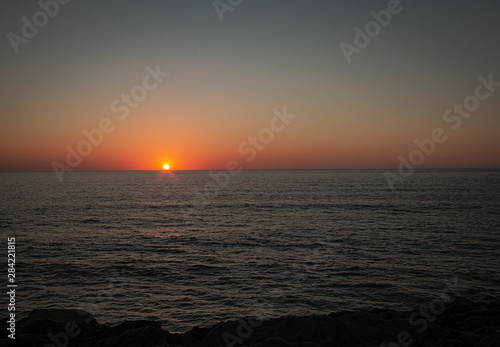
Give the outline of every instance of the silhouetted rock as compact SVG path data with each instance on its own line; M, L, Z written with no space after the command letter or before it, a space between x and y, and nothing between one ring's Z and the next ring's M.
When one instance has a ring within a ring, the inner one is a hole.
M271 346L333 346L346 347L403 346L500 347L500 301L488 303L478 303L462 298L455 298L449 302L436 300L427 306L421 306L410 311L401 311L378 309L356 312L339 312L326 315L315 315L303 317L285 317L261 321L249 319L243 319L221 322L210 328L195 327L186 333L173 334L161 328L161 322L143 321L127 321L112 327L99 324L89 312L74 310L35 310L26 318L16 323L16 341L2 337L0 347L15 346L91 346L95 347L122 346L126 347L183 346L201 347L238 346L264 347ZM2 319L1 327L5 332L7 319Z

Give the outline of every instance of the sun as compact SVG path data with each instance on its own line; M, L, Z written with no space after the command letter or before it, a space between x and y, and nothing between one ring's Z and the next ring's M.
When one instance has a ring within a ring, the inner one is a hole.
M170 168L171 167L167 164L163 165L163 167L164 170L169 170Z

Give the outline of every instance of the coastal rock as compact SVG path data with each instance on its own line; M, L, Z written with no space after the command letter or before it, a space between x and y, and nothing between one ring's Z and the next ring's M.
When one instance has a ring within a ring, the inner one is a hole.
M445 306L438 315L424 315L421 306L411 311L399 311L380 309L355 312L339 312L326 315L315 315L303 317L285 317L265 320L239 319L219 323L210 328L195 327L186 333L170 333L162 328L160 322L142 321L127 321L115 326L100 325L89 312L74 310L35 310L26 318L18 322L15 341L4 337L0 341L0 347L21 346L58 346L96 347L120 346L131 347L182 346L201 347L236 346L264 347L271 346L301 346L308 347L325 346L340 347L409 346L411 340L411 346L470 347L500 347L500 301L488 303L478 303L462 298L457 298ZM3 319L0 328L5 331L7 319Z
M486 337L478 343L475 347L496 347L500 346L500 333L496 333L498 334L491 335L487 337Z
M315 343L333 343L335 334L335 323L329 316L309 316L307 317L286 317L262 321L258 321L250 319L243 319L221 323L214 326L207 336L195 346L208 346L206 347L226 346L234 344L239 345L265 345L271 343L268 341L284 341L288 343L304 343L308 342Z
M369 346L379 344L383 341L388 342L397 341L398 336L401 332L414 330L406 317L399 317L388 319L384 319L372 312L357 312L343 315L335 319L337 326L336 342L340 345L348 347L363 346Z

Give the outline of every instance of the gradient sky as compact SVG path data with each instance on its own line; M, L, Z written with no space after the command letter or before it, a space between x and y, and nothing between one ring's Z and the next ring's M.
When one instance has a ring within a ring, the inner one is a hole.
M355 26L364 27L372 18L369 11L386 9L388 1L280 0L245 0L221 21L211 1L178 0L132 1L73 0L59 8L59 12L15 53L7 36L10 31L21 35L22 16L31 18L40 8L36 1L3 1L0 7L1 57L0 78L0 170L51 170L54 160L65 164L66 146L75 147L84 137L81 130L97 128L102 118L111 118L116 127L74 170L154 170L169 162L173 169L222 169L230 159L239 161L244 169L305 169L396 168L399 155L406 157L416 148L415 139L427 138L437 126L445 129L449 137L420 167L500 167L500 87L456 131L443 121L443 113L455 103L460 103L476 89L479 76L493 74L494 80L500 81L500 47L498 43L500 6L499 1L402 0L403 11L348 64L339 47L342 41L353 44ZM109 108L113 101L142 82L147 66L158 66L170 75L122 120ZM296 118L249 163L237 150L239 144L269 125L274 109L286 107Z

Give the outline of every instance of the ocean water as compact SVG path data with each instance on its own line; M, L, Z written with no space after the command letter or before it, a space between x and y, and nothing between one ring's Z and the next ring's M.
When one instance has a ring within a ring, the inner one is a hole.
M100 323L115 324L127 319L152 319L162 321L165 328L175 332L186 331L195 326L208 326L224 320L240 317L266 318L382 307L405 309L437 299L445 292L478 300L491 300L500 296L500 170L423 170L416 172L393 192L389 189L381 171L248 171L232 176L227 186L209 190L210 195L202 207L196 198L212 180L208 172L84 172L66 173L61 184L53 173L0 173L0 225L5 249L8 237L15 237L17 248L17 311L23 315L35 308L79 308L91 311Z

